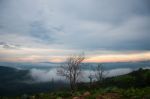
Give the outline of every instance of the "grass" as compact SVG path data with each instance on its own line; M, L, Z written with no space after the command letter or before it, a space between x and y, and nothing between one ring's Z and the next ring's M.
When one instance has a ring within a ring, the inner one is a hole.
M106 97L106 98L110 96L108 95L116 95L120 97L119 99L150 99L150 87L140 88L126 88L128 89L113 87L108 87L106 88L96 88L88 90L85 90L91 93L89 94L92 94L85 98L88 99L96 99L96 97L101 96ZM75 91L77 92L72 93L69 91L62 91L47 93L49 92L45 93L42 93L30 95L28 96L29 95L25 95L14 97L1 97L0 99L26 99L26 97L30 97L27 99L71 99L76 96L81 96L86 91L80 90Z

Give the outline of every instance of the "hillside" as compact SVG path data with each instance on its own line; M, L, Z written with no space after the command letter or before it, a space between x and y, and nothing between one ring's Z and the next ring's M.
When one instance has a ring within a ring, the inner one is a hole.
M27 75L29 71L27 70L19 70L15 68L10 67L0 66L0 76L1 74L0 78L0 82L3 83L9 83L13 82L22 81L26 80L29 76Z
M127 74L114 77L108 78L104 81L104 85L107 86L115 86L124 88L131 87L143 87L150 86L150 70L148 69L144 69L140 68L139 70L131 72L132 73Z
M56 90L59 88L61 88L61 86L65 86L66 85L62 82L61 81L57 82L38 82L38 83L33 81L32 77L29 74L30 71L28 70L22 70L10 67L2 66L0 66L0 96L12 96L21 95L25 93L30 94L38 93L43 92L51 91Z

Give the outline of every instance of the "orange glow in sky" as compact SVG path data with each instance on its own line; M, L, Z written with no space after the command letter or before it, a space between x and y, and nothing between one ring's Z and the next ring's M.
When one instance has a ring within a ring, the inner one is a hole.
M114 55L116 54L112 55L101 55L89 57L89 58L84 61L87 62L122 62L137 61L141 61L150 60L150 53L149 52L147 53L143 53L129 54L123 55L125 54Z
M70 50L69 50L45 49L27 48L23 48L18 50L16 49L0 49L0 54L6 57L0 57L0 61L13 62L46 62L64 62L67 57L68 57L70 53L74 53L76 51ZM114 51L90 51L84 56L86 57L84 61L85 62L122 62L137 61L141 61L150 60L150 51L136 52L137 51L131 52L121 52L117 53Z

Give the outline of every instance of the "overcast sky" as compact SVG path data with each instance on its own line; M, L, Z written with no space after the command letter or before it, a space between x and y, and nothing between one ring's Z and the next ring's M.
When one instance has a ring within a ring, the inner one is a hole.
M0 62L6 61L10 62L11 61L36 62L43 61L58 62L62 61L68 55L77 53L84 52L90 62L125 61L146 60L150 60L150 1L148 0L0 0Z

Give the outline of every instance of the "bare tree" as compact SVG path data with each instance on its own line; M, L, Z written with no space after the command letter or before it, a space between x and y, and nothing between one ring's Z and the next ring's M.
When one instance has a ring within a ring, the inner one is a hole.
M105 73L104 68L102 64L98 64L96 68L95 75L95 77L100 84L104 79L104 75L105 77L104 73L104 71Z
M77 89L77 83L81 74L81 64L85 58L84 55L76 55L78 56L73 55L73 56L68 57L66 63L60 67L57 71L57 74L61 76L63 76L67 79L69 80L71 90L73 90Z

